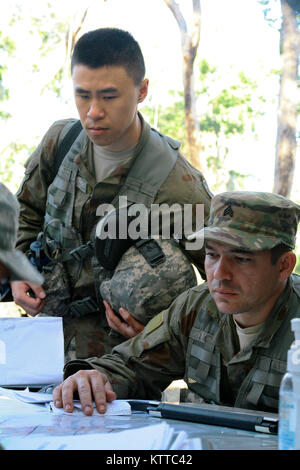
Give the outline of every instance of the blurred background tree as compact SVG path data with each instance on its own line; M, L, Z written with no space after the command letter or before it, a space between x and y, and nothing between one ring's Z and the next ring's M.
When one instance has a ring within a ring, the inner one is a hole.
M200 131L196 107L196 96L194 82L194 64L196 57L200 40L201 20L201 11L200 0L192 0L193 13L190 27L185 19L179 6L174 0L164 0L174 16L179 28L181 37L182 61L183 90L184 100L184 122L186 130L186 138L187 142L189 159L193 166L203 171L202 157L201 156Z
M299 65L300 43L300 33L299 29L300 19L300 2L297 0L280 0L281 7L280 36L280 43L279 45L281 58L280 85L278 104L278 116L275 163L274 180L273 192L290 197L292 189L296 161L297 141L297 125L298 117L299 99L297 91L299 75L298 70ZM259 3L263 4L265 17L271 27L277 27L278 20L272 16L272 12L269 0L264 0Z
M229 191L243 188L244 178L249 177L230 167L230 162L227 163L227 157L230 151L230 145L235 137L256 138L255 124L259 116L263 115L265 99L258 93L258 84L246 76L243 71L235 71L231 84L227 87L223 88L222 72L215 66L210 65L206 59L201 59L195 78L196 87L195 100L198 105L197 121L200 125L201 143L201 154L205 156L205 174L208 179L213 182L210 189L214 192L225 190ZM182 151L185 156L189 154L189 146L185 120L184 94L181 92L177 93L169 92L175 100L173 104L167 107L157 106L143 108L143 113L147 116L151 123L163 133L174 136L182 142Z

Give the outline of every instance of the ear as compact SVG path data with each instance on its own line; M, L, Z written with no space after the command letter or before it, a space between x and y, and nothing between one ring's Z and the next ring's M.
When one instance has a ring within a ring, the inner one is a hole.
M147 96L148 92L149 81L148 79L144 79L141 83L139 87L140 87L138 99L138 103L140 103L144 101Z
M285 280L289 277L291 273L292 273L296 263L296 255L292 251L288 251L288 252L282 254L278 260L278 264L280 280L284 281Z

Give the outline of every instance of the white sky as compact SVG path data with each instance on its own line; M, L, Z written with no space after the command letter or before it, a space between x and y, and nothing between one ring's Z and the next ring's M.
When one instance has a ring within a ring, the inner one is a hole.
M234 65L237 70L242 70L260 82L263 94L269 101L273 100L268 113L259 126L259 139L233 147L230 157L232 168L242 173L254 174L256 178L248 180L249 190L272 190L276 132L276 111L278 87L277 79L265 81L265 72L279 67L279 34L266 23L257 0L201 0L202 16L201 40L198 57L207 59L211 64L222 67L224 71L224 87L230 79L230 66ZM182 89L180 36L178 27L170 11L162 0L92 0L84 5L91 4L84 28L89 30L104 26L116 26L130 31L140 44L144 54L147 71L153 95L160 104L166 101L168 89ZM63 117L76 117L77 113L72 101L67 105L58 102L52 94L38 94L42 83L46 83L50 76L64 58L57 55L49 56L42 60L38 58L35 41L26 31L29 27L28 19L24 18L22 36L13 38L22 50L22 56L9 61L9 72L6 77L11 99L4 107L14 116L5 124L0 122L1 141L0 150L10 141L14 139L20 142L29 142L32 135L41 137L52 122ZM82 0L52 0L57 16L63 17L71 12L78 18L83 12ZM44 0L24 0L18 2L27 13L38 17L48 2ZM7 20L15 3L11 1L1 14L0 29L6 30ZM178 2L187 16L193 0L182 0ZM32 74L29 68L36 54L36 61L41 68L40 73ZM72 97L72 86L71 81L65 84L64 92L66 97ZM279 16L279 0L276 0L274 12ZM295 198L300 199L299 189L294 189Z

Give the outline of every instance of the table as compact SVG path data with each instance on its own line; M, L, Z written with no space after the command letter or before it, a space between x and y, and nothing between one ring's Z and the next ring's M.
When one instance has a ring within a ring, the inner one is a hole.
M29 405L21 403L17 403L9 397L0 396L0 445L8 439L11 443L15 438L23 437L25 444L31 437L68 436L84 436L97 433L111 433L136 429L165 422L175 431L175 435L181 431L186 433L192 444L191 449L218 450L278 450L278 436L228 428L174 420L162 419L150 416L142 412L135 412L127 416L103 416L96 414L92 416L78 415L53 415L42 405ZM134 443L128 441L128 449L134 449Z

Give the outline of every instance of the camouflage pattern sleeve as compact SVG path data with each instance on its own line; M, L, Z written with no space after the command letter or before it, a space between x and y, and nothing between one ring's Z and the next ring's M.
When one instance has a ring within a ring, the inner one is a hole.
M211 200L213 195L210 191L207 183L202 173L191 165L180 153L179 155L176 164L172 171L159 191L156 203L162 204L166 203L170 205L178 203L182 206L186 205L190 205L190 209L192 214L192 223L185 221L192 231L197 231L204 227L196 225L196 218L199 225L199 221L197 207L199 205L203 205L204 213L204 225L207 225L210 211ZM204 249L196 249L186 248L186 240L184 230L180 242L190 260L198 269L202 277L205 279L204 262ZM189 211L186 215L189 216ZM185 219L186 214L184 213Z
M61 120L55 122L49 129L36 149L25 164L25 172L23 180L16 194L20 204L19 230L17 240L17 248L24 252L28 250L30 243L35 240L38 234L42 229L44 218L48 187L52 180L52 172L54 156L57 149L58 138L63 128L69 120Z
M184 376L188 337L195 318L195 311L189 297L190 291L186 291L177 298L168 309L163 311L153 318L139 335L115 347L112 353L101 357L90 358L85 361L72 361L65 366L65 378L81 368L94 368L106 374L109 379L118 398L161 399L161 393L171 382Z

